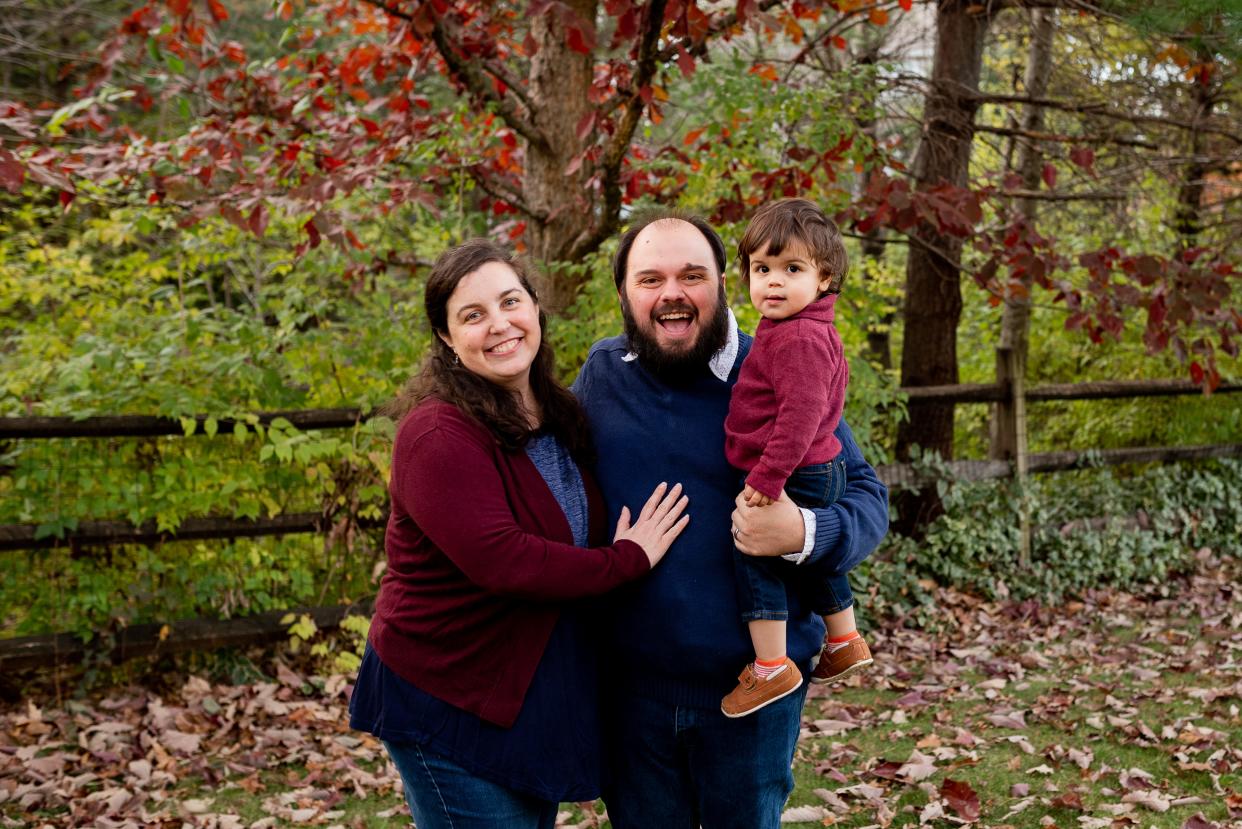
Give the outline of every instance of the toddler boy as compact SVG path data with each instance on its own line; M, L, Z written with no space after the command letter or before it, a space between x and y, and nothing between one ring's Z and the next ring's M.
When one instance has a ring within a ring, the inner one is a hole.
M732 465L745 471L743 495L750 506L770 506L784 490L797 505L809 508L825 507L839 499L846 485L844 464L838 458L841 448L833 433L841 419L849 368L834 324L834 307L849 263L837 226L815 204L803 199L786 199L764 205L755 213L738 247L743 277L748 280L751 301L763 316L734 388L725 425L727 457ZM729 717L742 717L793 692L803 683L800 671L786 653L787 580L824 619L827 629L824 647L811 679L815 683L838 681L872 664L870 650L855 628L852 593L846 575L810 565L747 556L734 549L738 598L755 650L755 661L744 668L737 687L722 701L722 711Z

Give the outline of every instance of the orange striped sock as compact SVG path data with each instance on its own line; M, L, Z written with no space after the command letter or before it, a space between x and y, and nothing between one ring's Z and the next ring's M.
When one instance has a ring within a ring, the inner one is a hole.
M765 680L778 673L785 668L786 657L783 655L777 659L767 660L757 658L754 662L754 672L759 679Z
M831 637L826 640L825 649L827 652L832 653L847 645L852 641L861 637L857 630L853 630L848 633L838 637Z

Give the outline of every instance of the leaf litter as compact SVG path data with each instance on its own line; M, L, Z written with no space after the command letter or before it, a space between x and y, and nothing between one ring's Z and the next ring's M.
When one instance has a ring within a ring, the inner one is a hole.
M0 820L5 825L132 827L147 826L262 827L280 825L332 824L342 813L336 808L346 797L373 798L378 810L399 796L400 780L377 739L348 730L347 693L350 687L345 677L328 676L311 695L302 690L313 687L284 667L276 681L242 685L214 685L190 675L176 694L165 699L143 688L129 688L90 702L70 702L57 709L28 701L24 710L5 712L0 720ZM246 821L227 809L233 790L260 802L267 817Z
M1242 597L1236 561L1203 551L1195 573L1170 585L1166 596L1090 591L1078 602L1051 609L1029 602L988 602L947 589L935 588L938 626L928 631L882 626L866 632L878 656L874 669L837 687L812 687L796 764L800 785L782 820L788 824L867 827L976 825L1005 827L1234 829L1242 826ZM78 700L29 699L0 707L0 826L201 827L248 829L295 825L370 826L409 822L398 776L377 739L348 729L349 676L315 677L278 662L273 681L220 685L190 674L161 694L144 687L117 688ZM587 829L607 826L606 817L588 804L563 809L557 827Z
M939 629L876 628L865 632L877 655L875 668L834 688L812 687L799 755L820 779L814 810L802 812L805 788L799 787L784 822L861 827L960 825L1108 829L1160 827L1242 829L1242 570L1237 559L1201 550L1193 573L1145 596L1096 589L1056 609L1031 602L988 602L947 589L935 589ZM851 730L813 727L848 718ZM850 796L860 782L872 788L867 799Z

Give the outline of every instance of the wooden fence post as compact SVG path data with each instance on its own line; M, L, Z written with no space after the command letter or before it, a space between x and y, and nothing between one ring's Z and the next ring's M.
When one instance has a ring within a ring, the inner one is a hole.
M1016 454L1017 434L1013 390L1014 351L1010 348L997 346L995 363L996 385L1001 389L1001 399L996 402L994 412L990 425L989 459L995 460L1014 461Z
M1004 390L1002 400L997 403L995 415L992 421L990 455L993 459L1010 461L1019 491L1019 566L1029 568L1032 539L1029 500L1027 490L1029 482L1029 460L1027 431L1025 378L1017 350L1007 347L998 347L996 351L997 384Z
M1015 349L1006 349L1005 353L1011 393L1009 403L1013 413L1014 460L1015 474L1019 489L1019 565L1024 569L1029 569L1032 543L1032 532L1029 487L1029 461L1024 368Z

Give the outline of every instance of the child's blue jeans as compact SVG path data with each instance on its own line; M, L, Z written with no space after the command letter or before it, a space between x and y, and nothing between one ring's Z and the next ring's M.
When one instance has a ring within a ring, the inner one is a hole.
M812 562L796 565L779 557L748 557L735 548L733 552L735 579L743 621L788 619L787 589L794 589L815 613L822 616L841 611L853 605L853 595L846 575L828 571L830 563ZM798 506L812 509L825 507L837 501L844 492L846 481L845 462L840 457L824 463L797 468L787 481L785 491Z

